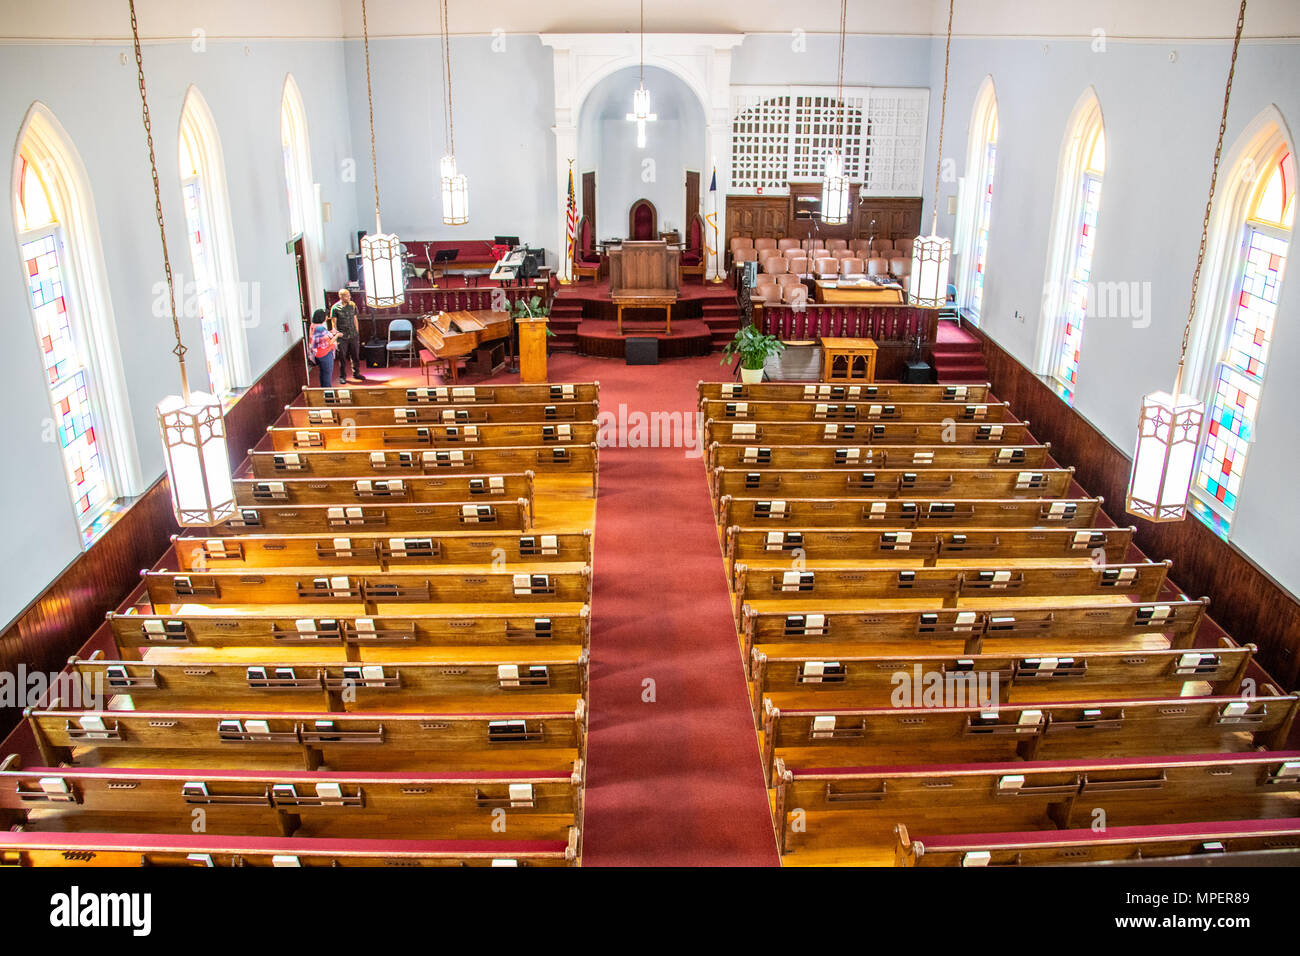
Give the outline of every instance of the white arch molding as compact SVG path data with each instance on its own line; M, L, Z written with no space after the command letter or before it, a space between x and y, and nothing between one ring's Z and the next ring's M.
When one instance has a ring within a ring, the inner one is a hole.
M52 112L38 100L30 106L20 128L12 159L10 203L16 203L22 154L38 169L49 192L65 238L64 295L71 299L77 322L73 333L82 338L83 359L90 373L92 401L106 433L98 435L105 453L105 466L116 497L140 494L145 488L120 352L115 319L94 202L85 168L71 139ZM11 210L11 222L17 244L18 209Z
M718 245L725 232L725 198L730 182L730 76L732 52L743 40L743 34L687 35L648 34L644 36L645 63L666 70L681 79L698 98L705 118L704 155L700 158L702 197L707 209L707 182L716 165L718 178L717 201ZM555 95L556 183L558 236L556 246L560 276L570 277L570 265L565 254L567 241L566 222L569 162L577 159L577 121L586 98L602 80L622 69L639 67L641 60L641 37L636 33L611 34L542 34L541 41L553 49ZM708 277L714 277L714 261L710 259Z
M983 188L988 175L987 146L992 140L992 131L998 124L998 107L994 81L992 75L986 75L975 96L968 137L965 175L959 187L959 214L954 245L958 251L958 279L959 301L964 305L972 300L975 282L976 246L981 228L981 209L983 202ZM974 318L977 325L979 318L977 314Z

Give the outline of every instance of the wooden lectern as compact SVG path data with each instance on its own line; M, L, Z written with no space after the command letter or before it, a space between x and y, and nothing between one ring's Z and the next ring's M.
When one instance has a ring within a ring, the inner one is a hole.
M543 318L517 318L519 349L520 379L523 384L547 382L547 320Z
M618 333L622 334L623 308L663 308L666 318L666 331L671 333L671 310L678 297L680 285L679 251L663 241L628 241L609 251L610 296L617 307Z

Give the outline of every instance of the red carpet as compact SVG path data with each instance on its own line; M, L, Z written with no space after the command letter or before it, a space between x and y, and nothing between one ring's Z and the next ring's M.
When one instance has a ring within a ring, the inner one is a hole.
M777 865L778 861L723 568L700 457L688 458L682 448L602 448L592 615L589 760L584 865ZM716 356L678 360L654 367L626 367L622 362L552 356L552 381L600 380L602 411L619 417L621 404L633 426L635 413L678 411L689 421L693 436L697 381L727 377ZM643 702L647 680L654 681L654 702Z
M606 447L601 450L600 486L597 508L590 672L590 724L583 864L590 866L777 866L778 859L724 571L701 459L680 447ZM677 412L693 439L698 380L730 380L717 355L670 361L658 366L627 367L622 361L551 354L548 375L552 382L600 381L602 412L635 428L637 418L655 411ZM417 368L366 369L373 383L424 384ZM467 375L462 384L519 381L516 374L486 380ZM647 680L653 681L654 702L644 701Z
M983 358L980 339L954 321L941 320L937 323L936 340L932 350L937 381L941 383L974 384L987 383L988 373Z

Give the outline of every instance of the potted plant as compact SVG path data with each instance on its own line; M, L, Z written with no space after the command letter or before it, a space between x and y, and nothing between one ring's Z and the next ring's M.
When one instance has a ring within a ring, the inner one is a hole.
M525 319L545 318L549 316L550 304L544 303L540 295L533 295L529 300L521 296L513 302L509 310L511 317L516 320ZM555 336L548 323L544 329L548 342L547 351L549 355L549 339Z
M730 343L724 346L722 364L730 364L731 359L739 357L742 381L746 383L756 383L762 381L765 364L768 359L784 350L784 344L774 336L762 333L753 324L741 326Z

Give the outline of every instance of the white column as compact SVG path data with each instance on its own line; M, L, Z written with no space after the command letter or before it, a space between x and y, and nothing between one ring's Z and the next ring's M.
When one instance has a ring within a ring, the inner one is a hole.
M557 180L557 199L559 214L559 237L557 247L557 276L566 280L572 279L572 267L571 258L567 254L567 204L570 161L576 161L577 149L577 127L570 125L554 125ZM579 186L575 175L575 193Z

